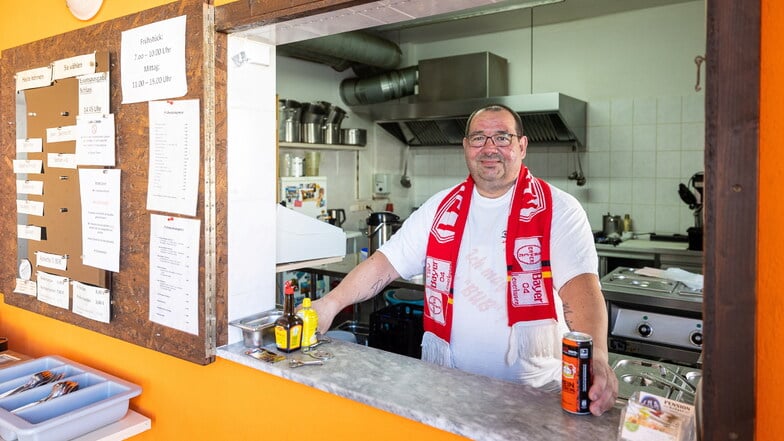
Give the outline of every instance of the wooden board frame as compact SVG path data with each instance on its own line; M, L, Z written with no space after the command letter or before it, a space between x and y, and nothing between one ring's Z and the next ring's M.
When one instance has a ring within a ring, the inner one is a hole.
M0 150L4 159L0 166L0 212L6 213L0 224L0 254L0 292L4 293L6 303L199 364L206 364L215 360L215 316L217 292L221 288L225 299L225 268L217 269L217 261L225 261L226 249L217 250L216 238L225 234L225 222L217 229L216 212L225 199L225 168L216 163L214 98L215 56L212 5L199 0L182 0L3 51L0 63L0 113L3 122L0 131ZM120 271L112 276L112 320L108 324L97 322L41 302L30 296L13 293L17 272L16 216L7 214L16 213L15 175L12 167L16 135L15 73L48 65L51 61L106 50L110 55L111 108L116 120L117 168L122 170L121 199L121 244ZM201 156L199 193L196 218L201 220L203 228L200 241L198 311L198 336L149 322L149 240L151 212L146 209L148 162L148 103L121 104L120 69L121 35L123 31L182 15L186 15L186 64L188 92L182 99L200 99L200 122ZM223 198L218 194L220 185L224 185Z
M703 407L704 439L754 439L756 417L756 312L757 226L754 216L758 208L759 150L759 119L761 5L759 1L710 0L706 2L707 19L705 193L706 204L704 266L706 296L703 306L706 339L704 349ZM332 10L368 3L374 0L249 0L230 3L216 8L216 30L230 33Z

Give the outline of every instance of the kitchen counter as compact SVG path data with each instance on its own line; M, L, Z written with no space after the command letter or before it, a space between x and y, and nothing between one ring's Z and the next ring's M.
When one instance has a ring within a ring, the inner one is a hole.
M647 239L629 239L621 242L617 245L596 243L597 251L609 251L613 250L634 251L653 253L681 254L693 256L702 256L702 251L688 250L688 243L684 242L652 241Z
M695 273L702 273L703 260L701 251L689 250L687 242L650 241L652 240L638 238L623 241L617 245L596 243L596 248L599 259L599 276L603 276L617 266L628 266L638 268L647 266L657 268L680 268Z
M319 348L335 355L321 366L304 366L292 369L287 361L272 364L258 360L245 354L246 348L240 343L219 347L216 354L225 359L277 376L381 409L442 430L477 440L492 440L505 441L515 439L550 441L579 439L588 440L616 440L620 413L617 407L599 417L571 415L560 408L560 392L545 392L526 386L440 367L412 358L342 341L334 341ZM288 356L297 359L310 359L299 351Z

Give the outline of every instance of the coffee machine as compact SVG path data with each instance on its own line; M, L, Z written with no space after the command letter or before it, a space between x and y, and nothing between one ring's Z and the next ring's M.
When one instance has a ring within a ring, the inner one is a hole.
M703 226L703 210L704 172L697 172L688 180L688 185L681 183L679 185L678 192L682 201L687 204L694 214L694 226L687 229L689 240L689 250L702 250Z

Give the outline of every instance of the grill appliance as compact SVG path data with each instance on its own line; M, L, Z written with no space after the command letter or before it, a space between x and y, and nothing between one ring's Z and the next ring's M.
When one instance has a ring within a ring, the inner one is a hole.
M634 267L618 267L602 277L601 281L608 311L608 345L610 353L610 363L619 379L619 399L625 400L637 389L689 403L693 403L701 375L701 354L703 334L702 323L702 290L692 289L677 281L637 274Z

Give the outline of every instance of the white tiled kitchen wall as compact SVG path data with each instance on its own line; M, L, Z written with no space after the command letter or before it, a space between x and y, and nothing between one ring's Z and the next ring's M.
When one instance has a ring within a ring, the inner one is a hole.
M688 184L690 176L704 168L704 108L702 95L695 94L686 96L670 96L594 101L589 104L587 151L584 156L583 166L588 180L584 187L577 187L573 181L569 181L566 189L577 197L586 209L593 229L601 229L602 214L631 215L634 231L638 233L685 233L686 229L694 225L694 214L678 195L678 183ZM548 168L547 177L557 184L563 181Z
M588 124L586 148L581 154L582 169L587 179L585 186L577 186L576 181L566 179L577 167L576 155L570 148L529 146L525 163L535 175L574 195L586 210L593 230L601 230L602 215L609 213L616 215L630 214L635 233L655 232L661 234L686 233L686 229L694 225L694 214L680 199L677 189L680 182L687 184L694 172L703 171L704 133L704 115L703 94L684 96L647 97L593 101L588 104ZM412 179L414 183L413 206L418 206L434 193L457 183L467 176L462 148L423 148L413 150L415 156Z

